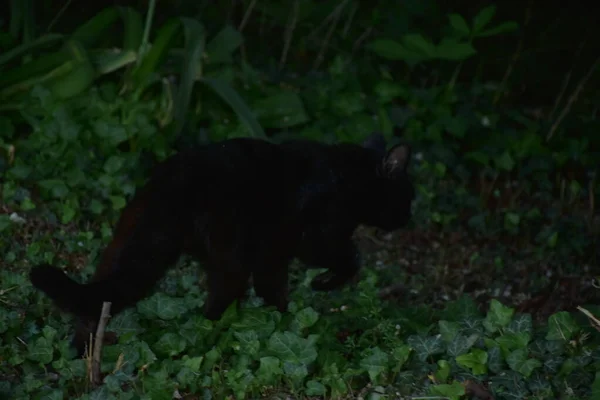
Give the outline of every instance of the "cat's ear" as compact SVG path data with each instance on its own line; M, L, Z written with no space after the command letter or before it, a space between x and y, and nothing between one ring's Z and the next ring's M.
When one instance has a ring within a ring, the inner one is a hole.
M382 133L377 132L373 132L367 137L363 143L363 147L368 149L372 149L383 154L385 153L386 145L385 138Z
M385 171L390 174L394 174L400 172L404 172L407 170L411 157L411 147L407 144L398 144L390 149L387 153L383 160L383 166Z

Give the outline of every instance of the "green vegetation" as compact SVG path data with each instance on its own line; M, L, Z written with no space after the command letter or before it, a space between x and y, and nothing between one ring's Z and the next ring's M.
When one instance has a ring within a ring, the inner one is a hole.
M493 395L495 399L600 399L600 339L593 315L600 316L594 275L598 273L599 223L595 200L600 193L597 177L600 146L597 79L598 60L591 59L583 37L571 41L565 72L558 63L532 64L523 29L540 10L525 3L508 12L491 5L463 12L441 8L435 1L383 1L370 5L357 1L250 1L140 2L143 6L104 7L100 1L85 19L70 1L49 1L13 0L0 32L0 398L21 399L321 398L344 399L466 399ZM119 343L103 348L103 386L90 387L85 360L75 359L69 346L70 321L29 285L26 274L32 265L48 261L84 280L90 275L121 208L147 176L148 166L186 145L241 136L267 137L275 141L294 136L326 141L360 141L374 129L392 138L396 129L415 146L413 175L418 191L414 222L408 229L387 236L366 227L357 231L357 241L366 256L360 284L327 294L312 292L307 283L318 271L295 271L290 312L282 314L263 307L253 295L240 313L232 307L217 324L202 318L200 311L205 297L198 265L185 258L163 281L159 292L111 320L108 329L119 334ZM519 93L523 86L540 88L526 100ZM552 67L555 86L539 84ZM552 29L543 31L545 41L552 41Z

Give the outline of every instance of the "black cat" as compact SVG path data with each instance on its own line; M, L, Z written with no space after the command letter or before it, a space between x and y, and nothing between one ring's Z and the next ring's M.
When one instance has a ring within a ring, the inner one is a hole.
M288 265L294 257L311 267L329 269L312 280L312 287L317 290L333 290L350 281L359 270L359 257L351 238L354 230L360 223L390 231L406 225L411 217L411 206L415 193L407 172L411 153L408 145L397 145L387 151L383 135L373 133L362 146L351 144L328 145L310 141L291 141L280 144L249 138L233 139L180 152L157 166L147 184L138 190L122 213L111 242L104 251L95 273L89 283L81 284L69 278L61 269L48 265L40 265L29 273L32 284L47 295L63 310L76 315L79 321L73 343L81 356L89 333L97 322L103 301L110 301L112 316L148 296L165 273L184 253L200 259L207 275L208 293L204 315L215 321L234 300L243 298L251 276L257 296L284 312L288 303Z

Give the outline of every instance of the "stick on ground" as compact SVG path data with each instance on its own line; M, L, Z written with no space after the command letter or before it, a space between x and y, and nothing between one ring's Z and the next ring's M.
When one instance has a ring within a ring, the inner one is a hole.
M94 386L98 386L102 383L101 370L101 356L105 330L110 318L110 312L111 302L103 302L102 311L96 332L92 357L92 369L91 373L92 383Z

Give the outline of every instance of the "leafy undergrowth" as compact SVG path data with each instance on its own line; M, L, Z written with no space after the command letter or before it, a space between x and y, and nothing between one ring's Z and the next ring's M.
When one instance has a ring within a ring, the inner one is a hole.
M597 299L598 291L584 273L571 279L569 288L552 277L559 274L558 264L594 262L588 250L578 257L561 248L566 242L549 243L507 233L506 227L489 236L467 225L448 230L436 224L423 224L425 206L422 201L416 208L414 227L388 235L363 226L355 237L365 256L365 267L357 284L331 293L313 293L308 282L319 270L306 271L296 264L291 282L293 289L289 312L283 314L266 308L252 293L240 311L232 306L221 321L214 323L203 318L200 311L205 297L201 273L196 263L185 258L170 272L154 295L111 319L108 330L117 333L119 342L105 347L102 362L104 385L91 389L85 359L75 359L69 345L71 330L70 319L53 308L47 299L32 288L22 271L43 260L68 265L71 273L84 280L91 273L93 261L110 238L110 224L100 220L86 226L53 223L39 218L20 219L12 208L2 208L11 225L3 231L16 233L0 271L0 393L7 398L85 399L262 398L351 399L409 398L584 399L600 395L600 337L583 313L574 308L580 304L593 313L598 308L584 303ZM569 239L585 242L586 236L573 232ZM551 295L534 302L549 289Z
M233 306L217 324L200 315L205 296L199 265L185 258L170 272L154 295L111 319L108 330L118 334L118 343L105 347L102 362L103 386L90 387L86 360L75 359L69 345L72 321L31 286L26 277L31 266L45 261L65 268L69 274L83 280L89 277L103 247L109 242L115 218L144 176L148 159L160 159L189 142L249 135L248 130L232 110L209 93L202 93L202 107L193 108L201 132L191 129L179 144L161 125L172 110L168 91L134 96L122 95L118 83L106 81L69 100L57 100L49 90L37 86L25 95L14 120L0 116L1 142L0 269L0 398L23 399L320 398L415 399L583 399L600 397L600 336L586 310L597 317L600 292L593 279L598 272L598 218L594 200L599 191L594 179L580 179L593 169L595 131L574 138L557 133L552 141L543 141L544 125L520 112L494 107L486 85L416 87L391 76L387 68L369 68L336 55L325 72L275 83L249 65L229 70L226 75L264 127L282 136L359 142L373 130L383 130L389 139L397 127L416 150L412 170L418 193L412 225L390 235L362 226L355 237L366 259L358 283L332 293L314 293L307 285L318 270L294 269L290 307L286 314L267 309L252 294L239 311Z

